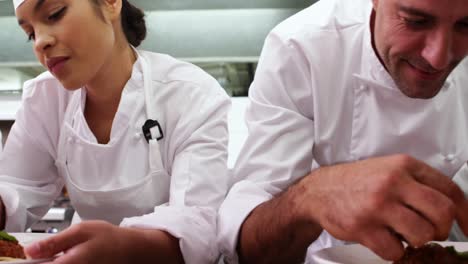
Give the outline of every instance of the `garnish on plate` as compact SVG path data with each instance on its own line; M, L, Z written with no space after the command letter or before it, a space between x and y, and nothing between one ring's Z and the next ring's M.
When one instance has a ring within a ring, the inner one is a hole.
M459 264L468 264L468 252L458 252L455 247L451 246L444 247L436 243L429 243L419 248L409 247L411 246L406 247L404 255L400 260L393 263L396 264L424 264L428 263Z
M19 243L17 239L13 236L4 231L0 231L0 261L4 261L14 259L26 259L23 248Z

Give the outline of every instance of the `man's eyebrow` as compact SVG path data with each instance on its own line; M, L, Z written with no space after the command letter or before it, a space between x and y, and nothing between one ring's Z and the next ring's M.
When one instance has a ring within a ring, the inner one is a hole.
M399 8L399 10L411 15L423 17L431 19L436 19L436 16L433 15L424 11L413 7L401 5L401 3L398 8Z
M34 12L37 12L42 7L45 2L45 0L38 0L34 7ZM22 19L19 19L18 22L19 25L21 25L25 23L26 22Z

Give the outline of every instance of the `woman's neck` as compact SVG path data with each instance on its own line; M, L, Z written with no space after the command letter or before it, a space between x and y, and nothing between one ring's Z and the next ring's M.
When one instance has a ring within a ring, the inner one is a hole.
M129 45L125 48L118 48L103 66L100 72L86 85L87 97L87 107L89 102L89 104L103 107L113 105L119 103L122 91L132 74L133 65L136 60L136 55L134 50Z
M112 124L120 102L122 91L132 74L133 65L136 60L136 52L126 43L127 45L123 47L116 47L109 59L103 66L99 74L88 83L85 88L87 92L86 103L84 111L84 115L91 131L92 131L99 143L103 144L107 143L110 139Z

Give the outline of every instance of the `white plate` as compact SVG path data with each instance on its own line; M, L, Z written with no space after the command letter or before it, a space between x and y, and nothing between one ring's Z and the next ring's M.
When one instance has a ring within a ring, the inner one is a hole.
M392 262L387 261L383 260L375 254L370 250L363 246L358 244L352 244L354 245L349 245L330 248L324 249L317 252L311 257L312 263L323 264L340 264L344 263L349 264L387 264ZM456 250L461 251L468 251L468 242L435 242L444 246L455 246Z
M27 246L33 243L33 242L47 238L53 235L54 234L40 233L9 233L9 234L14 236L19 242L23 247ZM30 259L26 260L6 261L1 261L0 263L3 264L35 264L42 263L53 260L53 258L48 258L50 259Z

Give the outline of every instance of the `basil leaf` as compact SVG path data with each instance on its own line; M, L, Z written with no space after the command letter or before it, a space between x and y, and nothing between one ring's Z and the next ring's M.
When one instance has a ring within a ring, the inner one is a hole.
M0 240L10 241L15 242L17 242L17 239L13 236L9 235L8 233L4 231L0 231Z

